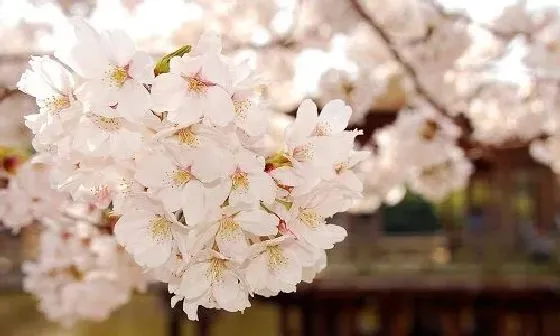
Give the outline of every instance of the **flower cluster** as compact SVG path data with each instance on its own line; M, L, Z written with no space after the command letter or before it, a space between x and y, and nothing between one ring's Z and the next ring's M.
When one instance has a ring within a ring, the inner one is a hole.
M302 280L310 281L326 264L325 251L346 237L345 229L326 222L336 212L347 210L362 191L362 184L351 169L369 154L353 150L354 139L361 131L345 131L352 110L340 100L328 102L318 117L316 106L309 100L303 102L292 125L286 129L284 145L273 151L267 150L267 114L261 103L258 86L245 63L236 63L222 55L220 38L206 32L195 47L186 46L154 63L148 55L136 50L131 40L121 32L97 32L83 21L74 21L74 39L54 52L64 65L49 57L34 57L18 84L19 88L37 99L40 111L25 120L34 134L33 143L41 158L54 166L51 178L57 189L69 192L75 200L91 203L102 209L109 208L120 217L114 228L115 237L137 263L166 284L173 295L172 305L183 299L183 309L191 319L197 319L198 306L221 308L228 311L242 311L249 306L248 295L275 295L281 291L291 293Z
M12 231L17 232L23 227L36 221L41 221L45 219L60 219L63 214L63 208L67 206L69 200L68 195L52 189L49 180L50 167L41 163L35 163L30 160L20 165L19 164L14 174L7 175L7 185L5 189L0 189L0 219L5 227L12 229ZM18 156L7 156L6 159L18 160Z
M49 320L58 322L65 326L70 326L80 320L104 320L116 309L129 301L131 295L135 290L144 291L146 284L146 279L139 268L111 235L105 234L87 221L80 220L69 225L60 225L56 222L44 226L40 236L39 255L36 261L28 261L23 264L24 280L24 290L38 298L39 308ZM93 216L84 207L80 212L88 217Z
M473 167L464 154L463 150L457 146L456 142L460 134L460 129L448 118L440 115L431 109L426 108L418 110L401 110L394 124L385 127L376 132L373 139L376 146L376 153L361 164L360 169L366 184L366 195L369 194L367 209L377 208L381 202L395 204L401 201L406 192L406 187L433 201L440 201L449 193L464 187L473 171ZM357 207L364 207L363 203Z

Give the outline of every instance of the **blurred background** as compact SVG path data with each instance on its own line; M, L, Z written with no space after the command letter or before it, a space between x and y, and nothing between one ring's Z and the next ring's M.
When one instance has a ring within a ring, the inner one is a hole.
M34 299L22 292L20 263L35 256L37 232L29 228L14 236L8 230L0 231L0 334L8 336L95 335L308 335L560 335L560 263L559 256L560 195L554 163L560 151L549 143L545 157L531 150L534 143L554 139L558 117L556 92L543 94L559 87L556 72L560 63L560 30L557 1L516 1L328 0L159 0L0 0L0 143L4 146L30 146L30 137L21 118L35 109L33 101L14 89L30 55L52 53L57 31L68 16L84 16L101 29L123 29L136 40L138 47L158 57L187 43L196 43L201 32L209 28L223 33L225 54L248 61L266 84L265 96L274 115L272 127L283 126L303 98L311 97L320 104L334 98L343 98L355 109L351 124L365 130L359 145L375 149L375 132L394 123L401 109L426 103L445 113L464 131L457 143L473 166L457 188L451 188L436 200L402 181L381 188L377 171L364 169L365 199L349 213L337 215L333 221L349 230L347 239L330 251L328 266L313 284L300 285L297 293L271 298L253 298L254 305L243 314L203 311L200 322L188 322L182 312L169 309L165 288L154 284L148 293L137 296L103 323L82 323L69 329L47 322L36 309ZM444 179L438 184L455 184Z

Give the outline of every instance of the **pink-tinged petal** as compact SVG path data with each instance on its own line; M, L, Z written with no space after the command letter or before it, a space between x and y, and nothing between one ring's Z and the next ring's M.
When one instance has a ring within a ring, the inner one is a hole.
M204 220L205 215L204 200L204 188L202 184L198 181L191 181L184 186L182 194L182 204L183 214L188 225L195 225L199 223Z
M346 171L338 175L337 182L344 187L356 193L361 193L363 190L363 184L361 180L356 176L356 174L351 171Z
M93 152L97 151L100 148L108 141L109 135L105 132L101 130L97 129L97 127L88 122L84 122L85 125L81 126L76 133L72 143L72 147L77 150L84 153Z
M312 230L307 231L304 235L304 239L312 245L318 248L325 249L329 249L333 248L335 243L342 241L348 235L345 229L339 226L331 224L326 224L318 227Z
M195 159L192 166L192 172L197 178L203 182L208 183L224 177L232 170L231 167L233 163L233 158L229 152L216 146L206 145L208 146L202 146L197 150Z
M168 260L171 255L172 249L172 241L168 240L161 243L157 245L152 246L141 252L134 255L135 261L139 264L143 266L150 267L157 267L162 265Z
M151 103L150 96L146 89L140 83L133 81L127 81L119 91L118 101L118 105L117 109L120 116L132 122L142 122L145 115L149 110Z
M233 260L237 260L240 262L244 260L247 254L249 246L247 239L240 227L234 229L230 228L222 229L218 230L216 237L216 242L219 248L221 253L225 256Z
M154 79L154 71L153 73L154 66L154 62L152 57L148 53L142 52L136 52L133 56L129 64L128 72L130 77L142 83L151 83Z
M258 174L250 174L248 178L249 180L249 189L251 194L255 196L260 200L267 204L271 203L274 201L276 194L276 185L271 176L263 172Z
M183 76L189 77L199 73L203 64L204 59L201 57L193 57L188 54L186 54L181 57L177 56L172 58L170 61L170 72Z
M156 154L147 155L137 159L136 168L137 166L135 177L137 181L149 188L160 188L166 186L168 183L166 177L173 172L176 167L166 155L158 153Z
M230 192L231 188L231 184L228 179L228 182L221 181L215 182L217 183L209 184L205 185L205 207L209 210L218 208L227 198Z
M112 136L110 140L111 152L116 158L128 158L134 156L135 153L139 151L142 146L143 142L142 135L136 132L133 132L126 129L121 129L117 135Z
M186 85L185 80L176 74L172 73L165 73L158 76L154 79L151 91L153 109L157 111L166 111L178 108L186 94Z
M285 259L285 262L281 264L276 272L277 277L286 284L295 285L302 281L302 271L301 262L295 253L288 249L282 249L282 253Z
M236 163L241 171L247 173L260 173L264 171L265 161L263 157L259 156L252 152L247 150L240 150L235 156Z
M343 100L337 99L328 102L323 108L320 115L319 120L322 123L327 123L329 130L329 134L338 133L343 131L348 125L349 120L352 113L351 107L346 105Z
M100 36L101 45L106 55L108 55L113 63L121 67L125 66L129 63L133 56L135 52L135 48L134 43L130 37L124 32L119 30L116 30L111 32L103 32Z
M280 167L275 169L269 173L273 178L281 184L288 186L296 186L301 184L305 181L303 177L296 174L296 170L292 167L286 167Z
M201 35L199 40L197 44L190 53L193 55L202 55L207 53L211 53L220 54L222 50L222 46L221 37L213 31L205 30Z
M246 112L246 116L242 117L236 116L236 122L237 126L244 130L249 136L260 136L267 132L267 127L268 119L269 114L268 111L251 106Z
M279 221L276 216L260 209L258 210L246 211L242 211L235 216L235 219L244 230L259 236L265 236L274 235L278 232L277 227Z
M202 117L202 109L203 103L199 97L192 97L187 95L183 97L183 98L180 104L175 109L168 111L167 119L177 124L182 127L186 127L194 124L199 122Z
M230 72L227 64L220 59L220 55L211 53L204 56L204 62L202 66L201 72L201 76L204 80L215 84L219 86L228 91L231 90L232 80L230 76L229 77Z
M205 106L204 113L207 118L214 124L220 126L225 126L230 123L233 119L234 115L234 109L233 102L229 93L228 93L221 87L214 86L207 88Z
M264 254L260 254L250 261L249 265L247 267L247 274L246 278L251 291L256 291L263 288L267 288L268 276L268 265L267 258Z
M209 276L209 263L199 263L193 265L187 269L184 273L179 289L179 294L183 295L187 299L194 299L202 295L210 289L211 282Z
M87 110L99 108L105 108L109 106L113 106L117 104L119 96L117 90L109 86L101 79L94 80L90 80L83 83L75 92L77 97L84 105Z
M82 77L88 79L101 78L107 70L110 64L110 60L105 53L101 45L99 34L82 19L71 19L74 30L75 40L70 42L67 47L65 46L55 51L55 56L68 65Z
M224 270L223 273L222 280L216 283L213 287L213 293L218 305L227 311L237 311L238 306L237 302L239 299L242 293L239 282L237 276L233 272L228 270Z
M298 108L297 111L296 118L293 124L287 128L287 137L292 145L298 145L302 143L307 137L311 136L316 126L317 120L317 109L315 103L309 99L305 99Z

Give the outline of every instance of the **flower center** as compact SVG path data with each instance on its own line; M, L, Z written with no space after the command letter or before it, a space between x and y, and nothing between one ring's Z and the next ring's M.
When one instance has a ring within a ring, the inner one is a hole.
M234 112L236 116L240 119L245 119L247 116L248 111L251 106L251 102L247 99L243 99L245 100L233 100Z
M121 125L120 118L113 118L101 116L92 116L91 119L95 125L101 129L106 131L109 132L113 132L119 129L120 129Z
M221 280L222 276L223 276L224 270L226 267L226 260L217 258L212 258L210 261L210 267L208 273L210 274L208 274L211 280Z
M427 119L419 131L419 134L421 138L427 141L431 141L432 140L436 137L439 130L439 126L437 122L433 119Z
M301 209L299 215L298 214L298 219L309 227L311 228L315 228L319 225L320 221L320 218L316 212L312 209Z
M340 174L345 171L348 167L348 165L347 164L343 162L344 163L339 163L334 166L334 167L336 174Z
M282 265L286 263L286 257L284 256L280 247L276 245L277 246L268 246L265 250L268 256L268 264L269 268L273 269L277 269L278 268Z
M293 150L293 156L297 161L302 162L306 161L312 158L313 156L313 145L310 143L307 144L298 146Z
M194 177L191 173L189 169L179 169L173 173L172 178L173 181L176 186L180 186L185 184L191 181Z
M150 220L150 228L152 237L155 241L160 242L167 240L171 237L171 230L170 226L172 222L163 217L158 215L154 218Z
M313 132L313 135L318 136L326 136L331 134L332 133L330 128L328 124L326 123L319 123L315 128Z
M452 165L450 161L446 161L446 162L439 164L427 167L422 170L421 175L426 178L437 178L437 177L447 173L451 169L451 165Z
M234 236L234 233L238 231L240 225L236 222L232 216L223 216L219 221L219 235L229 237Z
M181 144L187 145L193 147L198 145L199 144L199 140L195 133L192 131L191 127L185 127L187 128L182 128L178 130L175 134Z
M192 93L195 94L200 95L205 94L209 86L207 82L204 81L197 77L186 77L185 79L187 83L187 90Z
M114 66L108 73L108 77L111 85L113 85L119 88L121 88L129 77L128 70L128 66L122 67L118 66Z
M70 107L70 99L66 96L61 96L59 97L52 97L48 98L44 101L45 107L47 107L50 113L54 115L58 115L60 111Z
M231 175L232 185L232 190L234 190L243 189L245 192L248 188L249 183L248 178L248 174L244 172L243 172L238 168L235 173Z

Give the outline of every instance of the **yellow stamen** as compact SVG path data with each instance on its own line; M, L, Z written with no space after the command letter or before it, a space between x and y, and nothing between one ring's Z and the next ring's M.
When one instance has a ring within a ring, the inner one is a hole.
M431 141L432 140L436 137L440 127L438 123L433 119L427 119L424 124L419 130L419 134L421 138L427 141Z
M268 255L268 264L269 268L273 269L277 269L278 268L282 265L286 263L286 257L284 256L280 247L276 245L277 246L268 246L265 251Z
M245 119L247 116L248 111L251 106L251 102L249 100L245 99L243 100L233 100L234 111L236 116L240 119Z
M334 169L335 169L336 174L340 174L345 171L348 167L347 163L343 162L344 163L339 163L335 165Z
M226 237L233 237L235 232L238 232L239 228L239 224L236 222L232 216L223 216L219 221L219 235Z
M293 152L293 156L297 161L302 162L306 161L313 158L313 145L310 143L303 145L294 148Z
M238 169L237 169L235 173L231 175L232 185L232 190L235 190L242 189L247 192L249 183L248 178L248 174L243 172Z
M178 130L175 134L181 144L187 145L193 147L198 145L199 144L199 140L195 133L193 132L191 127L185 127L187 128L182 128Z
M129 77L128 71L126 67L124 67L114 66L112 70L109 72L108 76L111 82L111 84L115 85L117 87L121 88Z
M319 225L320 221L320 218L316 212L312 209L301 209L299 215L298 214L298 219L309 227L311 228L315 228Z
M224 269L226 268L226 260L217 258L212 258L210 261L210 267L208 272L209 272L208 276L209 276L211 280L218 281L222 279Z
M45 107L47 107L49 111L52 115L56 115L62 110L70 107L70 99L66 96L54 97L54 96L45 100L44 103Z
M159 215L150 220L150 226L152 238L158 242L161 242L167 240L171 237L171 226L172 222L163 217Z
M318 136L323 136L330 135L332 131L327 123L320 123L322 124L318 124L315 128L313 135Z
M196 77L188 77L184 79L187 81L187 85L188 91L193 93L196 94L204 94L207 90L208 86L207 83Z
M179 169L173 173L172 179L176 186L180 186L185 184L191 181L194 177L190 172L188 169Z
M112 118L101 116L93 116L91 119L94 124L98 127L104 130L109 132L113 132L121 128L121 123L120 118Z

